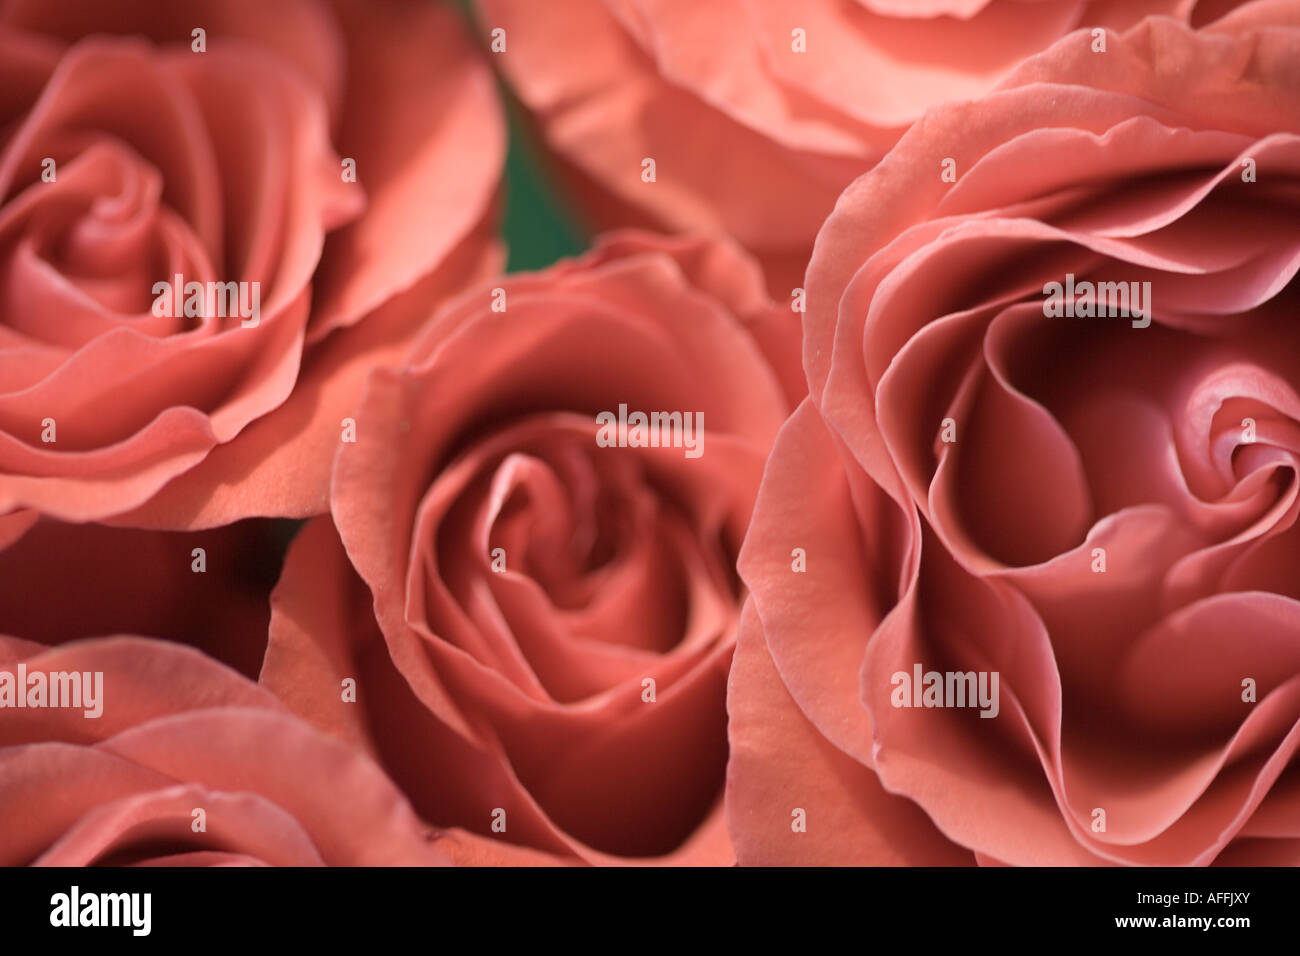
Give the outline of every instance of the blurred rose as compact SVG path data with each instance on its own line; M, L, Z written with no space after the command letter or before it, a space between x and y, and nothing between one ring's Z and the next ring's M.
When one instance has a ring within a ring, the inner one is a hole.
M1065 38L982 101L932 110L874 171L852 185L821 232L809 271L804 355L812 393L779 435L739 566L751 592L730 689L729 821L741 863L982 861L1018 864L1300 863L1300 529L1300 326L1300 28L1300 4L1271 4L1280 26L1269 27L1261 4L1200 35L1170 20L1151 20L1094 54L1087 33ZM1148 283L1153 316L1049 317L1044 288L1071 275L1082 281ZM896 695L919 664L924 672L1000 675L999 705L990 720L957 699ZM791 573L791 548L807 549L807 573ZM957 182L939 178L941 158L956 158ZM791 832L793 807L805 810L807 833Z
M407 803L371 760L297 719L263 689L189 648L129 636L80 641L55 649L0 636L0 673L11 674L90 673L99 716L87 716L85 707L5 709L0 732L0 865L84 866L89 865L437 865L446 863Z
M28 507L74 522L116 516L126 524L204 528L250 515L310 515L326 508L329 462L366 370L408 348L412 331L442 297L500 264L488 227L503 154L503 133L492 78L449 8L419 1L205 0L193 3L15 0L0 7L0 321L0 513ZM259 315L168 317L154 286L178 275L186 282L240 282L241 307L259 302ZM345 181L345 160L355 160L356 182Z
M1206 23L1241 0L824 0L477 0L482 30L505 29L506 50L495 58L565 164L575 173L579 195L597 228L644 224L658 228L725 231L761 256L779 295L800 284L814 237L841 191L882 156L907 127L931 105L983 95L1025 58L1079 27L1125 29L1151 13ZM655 159L655 183L643 181L643 159Z
M343 445L332 479L332 517L311 522L294 543L274 597L270 646L261 680L298 713L376 755L424 818L446 829L439 846L465 863L602 862L651 858L657 862L724 864L734 861L723 823L721 797L726 759L725 687L742 595L733 567L771 440L791 406L782 378L794 387L798 324L789 307L766 300L757 268L731 245L624 233L609 237L581 259L466 294L442 310L402 370L375 372L356 414L356 442ZM609 447L598 445L597 415L627 409L703 415L691 446ZM339 688L349 678L356 680L356 703L341 702Z

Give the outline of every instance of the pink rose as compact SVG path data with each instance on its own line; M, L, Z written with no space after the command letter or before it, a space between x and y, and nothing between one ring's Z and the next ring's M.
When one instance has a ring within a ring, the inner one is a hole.
M21 679L27 702L45 705L19 708L8 702L0 728L0 866L179 865L438 865L447 863L408 804L371 760L303 723L257 685L186 647L131 636L79 641L56 649L0 636L0 702Z
M1300 730L1300 504L1300 287L1300 3L1249 6L1199 35L1170 19L1151 19L1094 53L1087 33L1064 38L981 101L931 110L872 172L853 183L820 233L809 271L804 354L811 392L777 439L739 566L751 591L730 688L729 822L740 862L1090 864L1300 863ZM806 573L791 570L794 547L806 549ZM943 159L955 159L956 183L940 178ZM803 810L805 833L792 831L794 809Z
M881 157L924 110L941 102L983 95L1025 58L1079 27L1125 29L1149 14L1166 14L1201 24L1237 4L1189 0L710 0L477 0L484 40L496 43L498 63L577 182L580 200L599 229L633 224L676 230L725 231L761 256L778 295L799 285L814 237L842 190ZM655 160L654 182L647 182L645 160Z
M6 133L0 169L0 513L29 508L74 521L106 519L158 527L207 527L254 515L304 516L326 509L329 462L367 369L399 356L437 301L500 265L490 226L504 139L492 78L451 10L433 3L290 0L92 3L69 0L16 0L0 12L0 71Z
M442 310L400 369L375 371L356 411L356 443L344 443L334 469L330 519L316 519L294 541L276 592L263 683L296 712L376 756L426 820L445 828L438 846L461 863L659 862L725 864L735 861L724 826L721 798L726 761L725 688L743 594L733 567L772 438L791 407L780 369L794 375L798 320L787 306L767 301L757 267L730 245L628 233L605 238L592 253L536 274L514 275L459 297ZM341 699L340 686L355 682L354 702Z

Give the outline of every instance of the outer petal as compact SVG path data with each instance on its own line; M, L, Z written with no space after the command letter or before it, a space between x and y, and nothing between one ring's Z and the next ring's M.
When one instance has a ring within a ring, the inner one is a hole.
M740 865L840 865L863 866L914 865L974 865L972 852L946 839L914 802L885 792L874 772L832 745L803 714L789 694L765 646L761 622L751 602L745 609L729 686L728 704L731 751L727 789L728 825ZM795 831L795 810L803 810L806 830Z
M446 859L431 847L411 809L371 760L289 716L280 703L256 685L193 651L173 644L135 638L85 640L47 651L20 650L28 671L85 671L103 673L101 716L94 718L61 707L10 711L0 728L0 812L16 825L0 832L0 858L12 865L38 860L48 865L131 862L165 844L217 849L263 862L336 865L437 864ZM207 830L193 829L195 807L205 810ZM333 796L342 790L350 795L342 809Z

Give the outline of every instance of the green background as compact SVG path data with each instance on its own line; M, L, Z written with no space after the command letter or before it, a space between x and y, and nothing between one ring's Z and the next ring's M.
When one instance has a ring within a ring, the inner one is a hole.
M497 78L508 115L509 139L505 175L505 208L501 231L509 251L507 271L514 272L543 268L559 259L580 253L588 244L582 226L567 212L563 197L544 167L541 148L524 124L522 106L510 95L498 70ZM484 46L488 30L475 22L469 0L451 0L461 10L475 35Z

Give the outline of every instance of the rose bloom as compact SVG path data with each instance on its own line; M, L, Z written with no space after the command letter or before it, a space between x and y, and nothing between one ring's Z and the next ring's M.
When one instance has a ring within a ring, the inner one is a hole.
M490 234L504 138L492 77L451 9L417 1L214 0L95 3L72 0L16 0L0 7L0 414L0 514L31 508L70 521L105 519L158 527L207 527L254 515L304 516L326 508L329 462L367 369L409 348L413 331L443 297L499 267L499 252ZM156 285L182 283L242 283L239 313L213 298L204 315L184 315Z
M987 92L1023 60L1076 28L1127 29L1149 14L1164 14L1197 24L1208 23L1242 0L720 0L477 0L481 30L490 43L492 29L505 29L505 49L494 58L560 158L590 219L600 228L634 225L680 230L724 230L762 257L775 291L783 296L800 283L814 238L843 188L873 165L926 109L943 101L975 97ZM643 160L655 159L655 182L643 180Z
M370 759L294 717L266 690L191 649L167 642L122 636L79 641L54 649L10 637L0 637L0 675L24 676L78 673L94 699L72 697L80 706L5 708L0 733L0 865L86 866L91 865L197 866L202 865L444 865L448 863L406 801Z
M772 439L792 406L798 381L798 321L790 307L767 300L757 267L730 244L628 233L606 237L587 255L536 274L513 275L458 298L442 310L400 369L375 371L355 415L356 442L343 444L334 466L330 517L315 519L294 541L272 601L271 639L261 680L297 713L376 756L426 821L441 828L437 846L458 862L471 864L664 862L682 864L732 864L721 799L727 758L725 692L743 594L733 568ZM625 432L626 448L600 444L602 412L618 416L620 404L629 411L682 413L703 430L657 433L657 447L641 447L644 434Z
M1093 53L1088 34L1074 34L1029 61L988 98L930 111L876 169L849 188L819 236L809 270L803 351L811 393L778 436L739 565L750 592L730 686L729 823L740 863L1300 864L1300 540L1297 524L1300 461L1300 9L1293 3L1245 9L1200 35L1169 19L1152 19ZM1096 315L1081 295L1073 317L1057 314L1044 291L1072 274L1075 282L1150 283L1139 315ZM999 676L997 703L987 714L958 697L907 687L916 672ZM791 549L806 549L806 573L792 570ZM956 159L957 182L942 181L943 159Z

